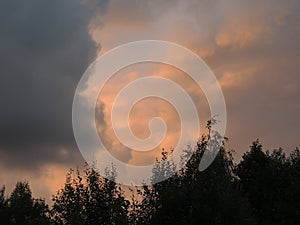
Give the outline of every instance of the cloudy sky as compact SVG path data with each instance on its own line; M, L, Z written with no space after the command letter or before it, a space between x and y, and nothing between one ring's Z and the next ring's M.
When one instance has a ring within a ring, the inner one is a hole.
M0 4L0 152L0 185L5 184L10 189L18 179L30 181L34 194L48 199L63 184L67 169L83 163L83 159L75 143L72 130L72 102L75 90L80 78L89 65L96 57L117 46L128 42L146 39L155 39L175 42L190 49L203 58L216 76L223 90L226 102L228 115L227 135L230 139L229 147L235 150L237 159L246 151L253 140L260 138L266 149L282 147L288 152L300 145L300 121L298 117L300 113L300 40L300 2L296 0L281 1L277 0L223 0L169 0L165 1L155 0L150 1L142 0L30 0L26 1L2 0ZM200 109L200 119L204 120L208 117L207 104L203 95L180 71L165 65L134 65L119 72L109 82L99 97L102 107L97 121L100 128L106 125L111 100L124 85L139 76L159 75L176 81L186 89ZM168 116L159 115L172 123L178 118L170 112L173 108L160 100L154 100L151 107L145 112L143 105L138 105L133 111L133 118L144 115L145 120L133 120L132 125L142 137L147 136L147 128L144 134L140 129L145 126L147 119L157 115L157 108L163 108ZM146 163L135 160L139 153L126 152L124 158L133 164ZM149 99L142 104L150 105ZM172 129L177 130L176 122Z

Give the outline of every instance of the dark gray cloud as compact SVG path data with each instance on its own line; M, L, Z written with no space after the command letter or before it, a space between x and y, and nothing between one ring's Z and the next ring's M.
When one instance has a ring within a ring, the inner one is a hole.
M79 159L80 155L75 144L72 131L71 116L72 99L78 81L85 70L96 54L96 47L88 32L89 23L94 15L105 11L107 4L106 0L81 1L77 0L30 0L26 1L4 0L0 2L0 50L1 54L0 69L0 164L15 167L33 168L47 161L67 163ZM68 152L66 157L61 156L62 149Z

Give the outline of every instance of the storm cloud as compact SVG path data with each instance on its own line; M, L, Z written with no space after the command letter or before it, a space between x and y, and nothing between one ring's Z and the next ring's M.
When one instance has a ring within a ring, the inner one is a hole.
M97 47L91 38L88 32L89 23L94 16L105 12L107 3L105 0L97 1L62 0L44 1L36 0L22 1L3 0L0 4L0 50L1 54L0 69L0 163L8 167L23 167L27 169L33 169L46 162L61 162L65 163L81 159L75 144L72 131L71 114L72 100L77 83L90 62L94 59Z
M38 190L43 193L54 191L64 174L66 166L82 164L83 159L74 141L71 119L73 95L78 81L90 63L100 54L123 43L145 39L157 39L171 41L189 48L202 57L215 74L223 89L228 111L228 126L226 135L230 138L229 147L236 149L238 159L254 139L260 138L267 149L282 147L288 151L299 145L300 123L299 117L300 113L300 60L300 2L296 0L281 1L277 0L230 0L226 1L214 0L187 0L150 1L142 0L30 0L26 1L2 0L0 4L0 168L0 185L23 176L20 170L28 171L27 178L34 184L35 190L39 189L39 183L44 182L52 190ZM112 92L118 90L138 73L163 74L167 77L179 80L190 92L194 99L200 99L199 92L182 79L179 73L159 67L150 67L149 71L137 67L129 71L121 71L119 75L122 79L113 79L106 96L107 102L111 102ZM109 107L104 104L97 121L106 129L107 122L104 114ZM126 160L131 160L134 154L122 153ZM196 104L203 104L200 100Z

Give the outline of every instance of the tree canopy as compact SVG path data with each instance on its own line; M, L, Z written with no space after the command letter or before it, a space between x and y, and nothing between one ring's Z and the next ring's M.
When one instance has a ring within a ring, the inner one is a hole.
M198 169L199 163L209 141L209 135L203 135L195 148L187 147L186 155L193 152L192 156L185 166L174 176L169 179L150 186L138 187L125 187L117 184L113 181L117 174L115 167L107 168L106 175L112 179L105 179L92 167L86 166L82 176L79 170L70 170L67 174L64 187L53 196L53 206L48 206L43 199L37 199L33 198L28 182L18 182L10 196L6 196L4 187L0 188L0 225L33 225L37 224L46 225L61 225L134 224L173 224L188 225L199 224L205 225L211 224L215 225L238 224L244 225L251 224L263 225L267 224L278 225L300 224L300 153L299 149L294 150L287 156L281 148L270 151L264 151L262 145L258 140L254 141L239 163L235 164L232 155L231 151L227 150L225 142L221 147L218 155L210 167L201 173ZM163 173L171 173L175 171L176 165L167 159L170 153L162 149L161 163L156 165L153 170L153 182Z

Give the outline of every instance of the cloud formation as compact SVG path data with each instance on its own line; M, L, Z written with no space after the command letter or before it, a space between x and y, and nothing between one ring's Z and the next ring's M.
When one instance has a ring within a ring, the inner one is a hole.
M47 1L38 1L32 0L24 2L10 1L4 1L0 2L1 16L0 22L1 30L0 47L2 55L0 64L1 78L0 87L1 93L0 102L1 106L0 117L0 147L3 158L12 157L16 165L35 166L35 163L43 163L44 160L48 161L52 159L56 161L61 157L60 149L65 148L71 151L74 146L71 123L71 107L74 90L78 81L85 69L94 57L95 46L87 31L91 16L96 12L78 1L61 0ZM98 11L102 12L106 4L104 0ZM26 165L30 158L37 158ZM67 160L73 160L72 156ZM10 164L9 159L6 163Z
M285 147L290 150L299 145L300 121L298 117L300 110L299 100L300 92L299 60L300 56L300 34L299 21L300 2L296 0L281 1L277 0L230 0L226 1L170 0L165 1L127 0L37 0L19 1L1 0L0 5L0 50L2 54L0 64L0 171L7 171L0 175L0 183L8 181L13 174L20 178L20 172L7 172L21 170L28 171L28 179L34 180L38 168L65 168L72 164L79 164L83 160L76 146L73 136L71 120L71 108L74 91L81 76L95 56L121 44L142 39L160 39L177 43L189 48L203 58L217 76L223 89L226 100L228 113L228 124L227 135L230 139L230 147L236 149L239 156L246 150L251 141L259 137L267 148ZM121 71L107 86L103 93L102 111L98 112L99 126L106 130L109 126L104 113L108 112L111 100L121 87L140 74L158 75L173 79L187 89L195 102L202 110L201 123L208 117L207 103L202 92L186 79L182 73L166 67L157 65ZM127 160L135 164L134 157L142 159L138 154L121 152ZM135 108L147 118L157 113L152 110L146 116L142 104ZM137 129L141 124L133 119L132 124L142 136L147 134ZM36 179L47 183L52 175L47 175L49 179L44 178ZM155 102L155 106L162 107L162 102ZM55 170L52 174L63 174Z
M95 1L91 0L86 1L74 0L39 0L17 1L4 0L0 2L0 51L2 55L0 62L0 163L1 170L0 184L11 183L11 179L30 179L30 181L39 176L37 171L46 165L63 168L82 162L82 158L77 148L72 134L71 113L73 95L78 81L88 65L95 58L96 46L88 32L89 23L94 16L105 12L107 4L106 0ZM7 176L7 174L15 174L15 177ZM23 177L24 173L28 175Z
M273 0L253 1L198 1L194 0L184 1L139 1L131 1L111 0L108 5L108 12L100 17L105 23L98 27L95 21L90 28L90 32L95 42L103 44L100 54L111 48L123 43L144 39L160 39L175 42L189 48L202 57L212 69L218 78L223 88L228 108L228 130L227 134L231 140L231 146L238 151L238 157L246 150L251 141L259 137L268 148L274 148L282 146L290 150L299 144L297 138L299 132L299 122L296 118L300 111L297 101L299 97L299 44L300 33L298 24L300 3L294 0L282 1ZM186 87L192 96L202 96L196 89ZM158 67L152 69L152 74L163 74L162 69ZM181 76L173 72L169 77L173 79ZM180 80L180 84L185 85L187 82Z

